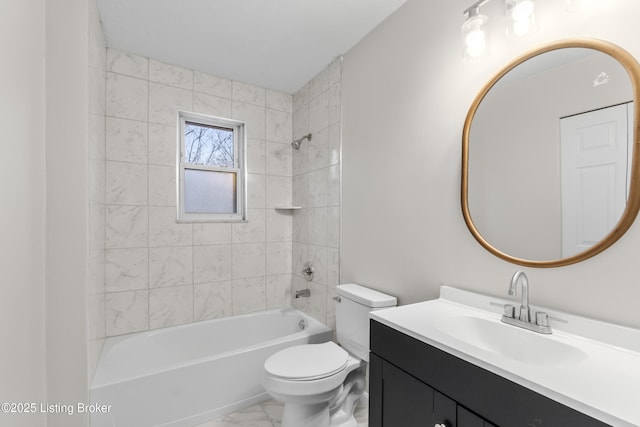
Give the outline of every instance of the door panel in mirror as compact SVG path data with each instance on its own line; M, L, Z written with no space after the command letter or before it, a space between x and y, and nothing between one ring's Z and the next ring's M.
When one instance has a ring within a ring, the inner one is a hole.
M615 226L624 212L627 200L628 152L628 114L631 109L631 102L560 119L560 149L562 233L562 259L587 250L606 236Z

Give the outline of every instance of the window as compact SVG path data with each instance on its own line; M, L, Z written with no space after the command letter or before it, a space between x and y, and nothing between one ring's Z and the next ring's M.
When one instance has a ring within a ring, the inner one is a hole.
M179 112L178 135L179 142L178 177L178 220L186 222L221 221L246 221L245 123L227 119L184 112Z

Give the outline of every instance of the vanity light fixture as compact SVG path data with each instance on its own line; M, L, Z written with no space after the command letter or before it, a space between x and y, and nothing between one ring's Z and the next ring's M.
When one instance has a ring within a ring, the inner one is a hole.
M479 0L463 11L464 21L461 29L464 46L463 55L466 60L472 61L488 54L489 54L487 31L488 16L481 13L480 8L491 0ZM535 0L504 0L506 11L506 31L507 37L521 37L536 30L537 28L536 13L536 5ZM569 1L596 1L594 0L566 0Z
M471 62L489 54L487 31L488 16L480 13L480 8L492 0L478 0L463 11L464 21L461 29L464 45L464 59ZM536 16L536 0L504 0L506 12L506 34L509 39L522 37L536 31L538 27ZM603 5L603 0L565 0L567 12L580 12L590 10L592 14L598 7Z
M535 11L535 0L505 0L506 12L506 20L507 26L506 31L508 37L521 37L536 30L537 25Z
M488 47L486 30L485 25L488 21L488 17L480 13L480 7L490 0L480 0L468 8L463 13L465 20L461 29L464 45L464 57L471 60L482 56L488 54Z

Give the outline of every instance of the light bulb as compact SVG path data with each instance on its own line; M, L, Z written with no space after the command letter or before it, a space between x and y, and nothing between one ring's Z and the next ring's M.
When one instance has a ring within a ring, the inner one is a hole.
M535 0L506 0L507 20L507 36L510 37L512 36L521 37L531 32L535 31L537 27L535 13Z
M465 43L467 47L471 48L475 48L485 44L485 34L484 30L480 29L470 31L465 38Z
M471 57L475 58L481 56L485 52L486 48L486 39L485 34L483 30L476 30L471 32L467 35L465 39L466 49L467 54Z
M481 15L478 11L474 11L467 19L462 26L462 32L464 44L464 51L466 56L473 58L478 58L487 52L487 40L484 25L488 19L485 15Z
M518 2L511 11L511 16L513 20L517 22L521 22L530 18L534 11L534 5L533 1L529 0L526 0Z

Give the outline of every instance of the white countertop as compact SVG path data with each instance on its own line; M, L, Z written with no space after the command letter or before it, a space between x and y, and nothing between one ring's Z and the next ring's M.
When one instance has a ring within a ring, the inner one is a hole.
M501 323L502 305L513 301L442 286L440 299L370 312L370 318L410 336L501 376L599 420L617 427L640 427L640 330L607 323L546 309L532 304L532 309L548 312L553 335L544 335ZM536 334L535 339L553 340L570 345L586 355L577 359L555 361L547 355L541 355L542 363L528 363L464 342L436 326L444 320L458 316L471 316L519 330L524 334Z

